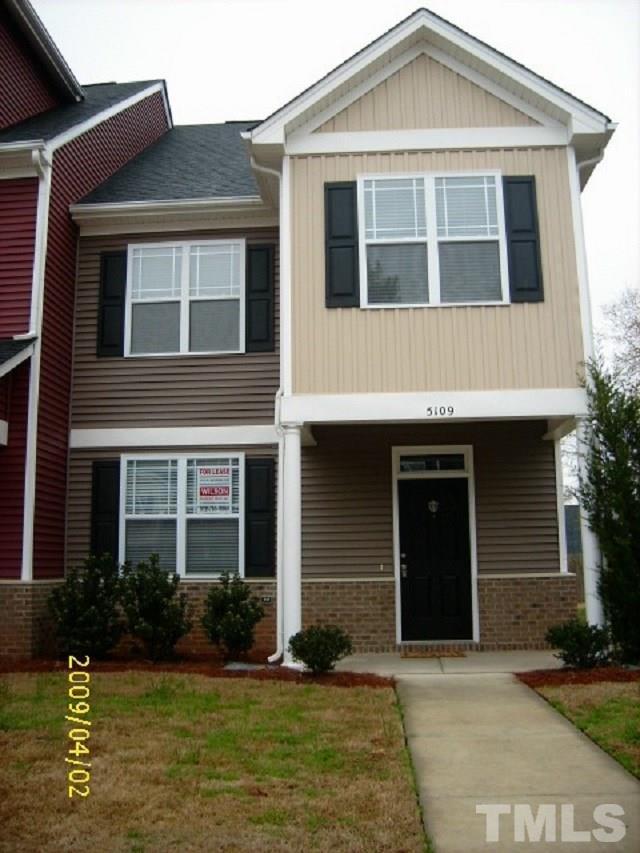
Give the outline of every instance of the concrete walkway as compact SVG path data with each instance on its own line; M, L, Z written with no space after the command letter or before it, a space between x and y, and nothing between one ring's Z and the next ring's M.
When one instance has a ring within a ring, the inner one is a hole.
M408 741L428 835L437 853L472 853L476 851L563 850L640 852L640 783L527 687L516 680L510 672L558 665L554 658L546 652L479 653L469 653L467 658L403 659L393 655L374 655L344 660L341 668L396 674ZM624 809L625 836L621 840L606 842L593 837L592 830L610 833L593 818L595 806L614 803ZM517 824L530 815L535 818L542 803L550 810L550 821L556 829L556 841L542 833L537 843L522 829L522 841L514 835ZM487 816L476 813L476 806L499 804L512 810L500 818L499 841L486 842ZM565 804L564 832L560 805ZM571 829L584 834L570 838Z

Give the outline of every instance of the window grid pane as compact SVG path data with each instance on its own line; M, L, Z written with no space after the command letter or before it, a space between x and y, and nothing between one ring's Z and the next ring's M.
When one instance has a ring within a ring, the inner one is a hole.
M126 476L125 512L127 516L142 516L146 515L175 516L177 512L177 460L127 460Z
M411 178L409 179L393 179L367 180L364 184L365 206L365 234L368 239L384 240L389 239L426 239L426 227L425 196L424 178Z
M132 296L134 300L154 300L179 297L181 292L181 277L182 251L181 247L169 246L165 247L133 249Z
M222 244L195 246L191 247L190 256L190 297L228 298L240 296L240 246L236 244Z
M126 523L125 536L125 559L135 565L141 561L147 561L152 554L158 554L161 568L167 571L176 572L176 520L138 520L128 519Z
M480 242L440 242L439 249L440 284L441 298L442 303L487 302L496 302L502 300L500 269L499 246L497 241L484 241Z
M186 509L187 515L202 516L239 516L240 508L240 467L238 458L229 457L227 458L200 458L187 460L187 496Z
M491 176L471 176L456 178L435 178L437 229L439 237L489 237L498 235L496 188L495 178Z

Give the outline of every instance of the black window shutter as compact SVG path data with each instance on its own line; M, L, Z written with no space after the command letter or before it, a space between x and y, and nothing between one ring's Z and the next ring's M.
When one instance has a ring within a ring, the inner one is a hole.
M274 247L270 245L251 245L247 247L246 268L246 328L245 343L247 352L270 352L274 350Z
M357 187L356 182L325 183L325 242L326 276L326 308L346 307L356 307L360 305L358 247L357 201Z
M110 357L123 356L127 255L126 251L107 252L101 255L97 342L97 357Z
M93 462L92 469L91 528L91 554L100 555L108 553L117 561L119 552L119 502L120 480L120 460L102 460Z
M246 458L245 463L245 577L273 577L275 573L275 507L274 460L270 458Z
M535 180L534 176L503 177L505 215L509 268L510 293L512 302L536 302L544 300L541 264Z

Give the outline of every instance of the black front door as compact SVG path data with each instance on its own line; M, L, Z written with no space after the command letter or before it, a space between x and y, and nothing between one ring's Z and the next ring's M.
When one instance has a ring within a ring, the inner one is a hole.
M402 641L447 640L468 640L472 638L471 580L468 503L468 481L463 478L445 479L421 479L399 480L400 572L402 627Z

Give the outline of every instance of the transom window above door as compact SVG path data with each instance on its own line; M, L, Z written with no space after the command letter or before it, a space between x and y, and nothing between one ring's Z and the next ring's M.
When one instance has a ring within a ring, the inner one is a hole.
M502 182L497 171L480 174L424 174L408 176L362 177L359 181L360 264L363 305L371 307L479 304L500 304L508 302L508 277Z
M126 355L163 355L183 353L244 352L244 284L245 246L242 240L133 245L129 247L127 303Z

